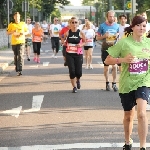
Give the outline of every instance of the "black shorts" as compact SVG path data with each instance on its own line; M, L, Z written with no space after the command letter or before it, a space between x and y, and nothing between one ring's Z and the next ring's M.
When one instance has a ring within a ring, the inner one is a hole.
M63 48L62 53L65 58L66 56L66 50L67 46L63 46Z
M149 99L149 95L150 91L149 88L144 86L145 87L140 87L136 90L132 91L128 93L122 94L123 93L119 93L119 95L121 99L121 101L124 111L128 111L132 110L132 108L136 105L136 101L139 97L140 98L147 101L147 103Z
M119 66L121 66L121 64L116 64Z
M84 46L84 50L88 50L89 48L93 48L93 46Z
M101 58L104 65L105 66L110 66L104 63L104 62L107 57L109 54L106 50L102 51L101 52Z
M48 35L48 32L44 32L44 35Z

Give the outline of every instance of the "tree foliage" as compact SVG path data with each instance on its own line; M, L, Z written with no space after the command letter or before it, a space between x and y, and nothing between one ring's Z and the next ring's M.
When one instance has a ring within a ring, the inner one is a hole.
M82 3L84 5L93 5L93 7L96 3L98 6L96 6L98 9L98 16L101 17L102 17L102 13L107 11L109 10L108 6L109 6L109 2L111 1L112 2L112 6L114 6L114 9L117 10L124 10L124 0L87 0L83 0ZM136 0L137 5L138 3L137 10L138 8L137 14L138 14L149 9L150 9L150 0ZM150 22L150 12L147 12L148 18ZM132 1L130 0L125 0L128 1ZM106 3L107 5L105 5Z
M70 3L71 2L67 0L27 0L28 1L29 1L30 7L31 8L33 7L38 9L38 11L44 12L42 13L44 18L49 16L54 10L55 12L55 8L57 4L66 5ZM8 23L7 22L7 11L4 10L7 10L7 7L4 7L3 4L5 0L0 0L0 28L4 27L4 24ZM22 12L22 2L26 0L23 0L12 0L14 4L14 6L12 12L12 13L17 11L20 12L20 13L22 17L20 18L24 19L24 12ZM10 13L10 19L14 18L13 17ZM28 13L27 11L27 15L31 15Z

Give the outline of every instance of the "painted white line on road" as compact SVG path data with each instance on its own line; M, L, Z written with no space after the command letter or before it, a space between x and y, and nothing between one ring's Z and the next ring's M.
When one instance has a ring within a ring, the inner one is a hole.
M86 149L92 148L92 149L96 148L94 149L101 148L112 148L112 147L114 148L121 147L119 148L123 147L124 143L76 143L72 144L68 144L54 145L37 145L29 146L13 147L0 147L0 150L18 150L16 149L21 150L57 150L64 149L62 150L71 149L83 149L88 148ZM138 143L133 143L133 146L131 147L135 147L139 148L140 144ZM147 148L150 147L150 143L147 143Z
M147 105L146 110L150 110L150 105Z
M21 107L10 109L12 110L8 110L1 112L4 114L10 115L15 117L18 118L20 113L22 109L22 106L19 106Z
M48 66L49 64L49 62L43 62L43 66Z
M53 50L45 50L46 53L51 51Z
M38 65L32 65L34 66L30 66L28 67L38 68Z
M43 102L44 95L36 95L38 96L33 96L32 107L31 109L26 110L22 111L25 112L23 113L30 112L40 111L42 102Z

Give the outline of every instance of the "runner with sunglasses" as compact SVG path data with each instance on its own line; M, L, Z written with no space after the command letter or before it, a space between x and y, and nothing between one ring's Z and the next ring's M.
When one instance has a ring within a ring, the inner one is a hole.
M59 44L60 46L59 39L59 33L61 29L61 26L62 25L58 24L58 18L54 18L54 24L51 24L50 27L50 33L51 41L53 52L52 58L57 58L57 56L56 56L59 50Z
M123 150L131 150L132 145L132 141L130 137L132 133L133 126L133 122L135 111L135 105L137 105L137 110L138 128L138 132L140 143L140 150L146 150L146 139L148 131L148 122L146 114L146 108L148 101L149 97L150 77L150 68L149 70L150 64L149 65L150 55L150 39L146 38L144 35L146 31L146 19L141 16L135 16L132 21L131 25L129 27L125 28L125 32L129 33L129 36L120 40L119 40L117 44L109 48L108 51L109 54L104 62L108 65L117 64L121 63L122 65L122 71L120 76L119 85L119 94L124 111L124 118L123 120L125 136L125 144L123 148Z
M85 42L85 36L83 32L80 32L79 28L78 30L78 20L74 17L72 17L70 23L70 30L64 34L64 39L66 39L67 46L66 51L66 60L69 70L69 72L71 83L73 87L73 93L77 93L77 87L79 90L81 86L80 83L80 79L82 75L82 70L83 58L83 54L82 47L84 46Z

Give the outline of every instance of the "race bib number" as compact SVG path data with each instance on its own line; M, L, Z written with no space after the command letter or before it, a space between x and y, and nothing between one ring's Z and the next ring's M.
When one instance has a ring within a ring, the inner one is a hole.
M129 64L129 70L130 74L143 74L147 72L148 70L148 59L138 59L132 63Z
M74 44L68 44L67 47L67 52L70 53L77 53L78 51L78 49L76 45Z

